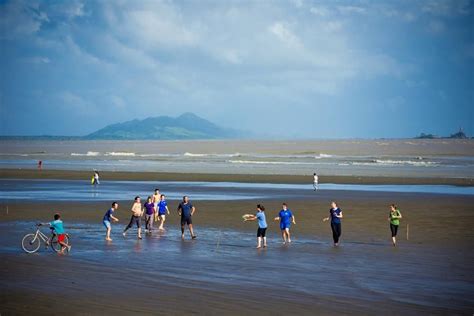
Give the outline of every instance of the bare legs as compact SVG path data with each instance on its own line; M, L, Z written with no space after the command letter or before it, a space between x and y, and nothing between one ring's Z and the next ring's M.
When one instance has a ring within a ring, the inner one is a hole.
M266 238L267 237L257 237L257 246L256 248L258 249L262 247L262 240L263 242L263 247L265 248L267 247Z
M111 237L110 239L111 227L107 227L106 230L106 238L104 238L108 241L112 241Z
M286 229L281 230L282 235L283 243L291 243L291 236L289 228L284 228Z
M191 236L193 240L194 239L197 237L194 235L193 229L193 225L192 224L188 224L188 228ZM185 225L183 222L181 225L181 231L182 233L181 238L184 239L184 235Z
M159 225L159 230L164 230L164 227L163 227L166 220L166 216L165 215L161 215L160 217L159 215L160 227Z

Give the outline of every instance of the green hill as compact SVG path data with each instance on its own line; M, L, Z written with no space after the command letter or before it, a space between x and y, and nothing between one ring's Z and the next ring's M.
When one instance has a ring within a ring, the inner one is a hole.
M131 121L109 125L84 137L87 139L101 139L124 140L149 140L153 139L160 140L204 139L217 139L236 138L245 136L242 132L235 130L221 127L192 113L185 113L180 116L175 118L167 116L152 117L141 120L136 119Z

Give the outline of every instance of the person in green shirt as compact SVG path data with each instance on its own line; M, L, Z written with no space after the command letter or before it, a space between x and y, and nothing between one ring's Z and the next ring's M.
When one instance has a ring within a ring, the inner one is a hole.
M392 236L392 240L393 246L396 246L396 238L400 221L402 217L402 216L398 208L395 204L391 204L390 207L390 211L388 219L390 222L390 228Z

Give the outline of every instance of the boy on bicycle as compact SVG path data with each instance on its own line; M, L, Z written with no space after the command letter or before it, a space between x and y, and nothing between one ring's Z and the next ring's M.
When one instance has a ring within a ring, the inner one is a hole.
M53 221L49 223L50 227L57 236L58 242L61 246L61 251L58 253L63 254L64 254L64 250L70 251L71 247L67 244L66 244L64 240L66 235L64 231L63 222L62 222L60 214L56 213L54 216L54 221Z

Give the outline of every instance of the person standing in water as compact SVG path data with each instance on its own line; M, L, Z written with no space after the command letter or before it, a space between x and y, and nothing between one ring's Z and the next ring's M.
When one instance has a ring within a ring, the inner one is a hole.
M342 233L341 226L341 220L343 216L342 210L338 207L337 203L333 201L331 204L331 209L329 210L330 216L323 219L324 222L329 220L330 218L331 220L331 227L333 235L334 246L338 247L339 243L339 240Z
M159 208L158 207L158 203L159 205L161 195L160 194L160 190L157 188L156 188L152 197L153 202L155 205L155 209L156 211L154 215L154 219L155 223L158 222L158 212L157 212Z
M119 206L117 202L113 202L112 205L112 206L105 214L103 218L103 223L106 228L106 236L105 240L108 241L112 241L111 237L110 239L111 229L111 221L117 222L120 220L114 216L113 217L113 213L117 210Z
M161 194L160 198L160 202L158 204L158 215L160 223L159 230L164 230L163 224L164 225L166 219L166 215L168 215L170 214L164 194Z
M246 217L245 217L244 221L253 221L258 220L257 241L257 246L256 248L258 249L262 247L262 240L263 242L263 248L267 247L266 239L266 235L267 225L265 213L264 214L265 209L263 205L258 204L257 207L257 213L254 215L250 215Z
M313 185L314 191L318 190L319 188L319 178L317 174L315 172L313 175Z
M402 217L402 216L398 208L395 204L391 204L390 206L390 210L388 219L390 223L390 227L392 239L393 246L396 246L396 238L398 230L399 224L400 226L400 221L399 221Z
M156 212L156 208L154 203L152 202L152 198L150 195L147 199L147 201L144 205L145 213L145 233L151 233L153 224L154 217Z
M96 170L95 169L93 177L92 182L93 185L97 185L100 184L99 177L100 179L99 172Z
M131 208L131 214L132 212L131 218L129 223L125 228L123 232L123 235L125 238L127 230L131 228L134 224L136 224L138 231L138 238L142 240L141 233L141 217L143 214L140 197L136 196L133 204Z
M198 236L194 235L192 221L192 217L195 211L195 207L189 202L189 200L188 196L184 196L182 201L179 205L177 211L179 216L181 216L181 231L182 233L181 238L184 239L184 235L185 225L188 225L189 231L192 239L194 239Z
M291 243L291 238L290 231L291 223L296 224L294 215L292 214L291 210L289 210L286 203L282 203L282 210L279 212L279 216L274 218L275 221L280 221L280 227L282 235L283 243Z

